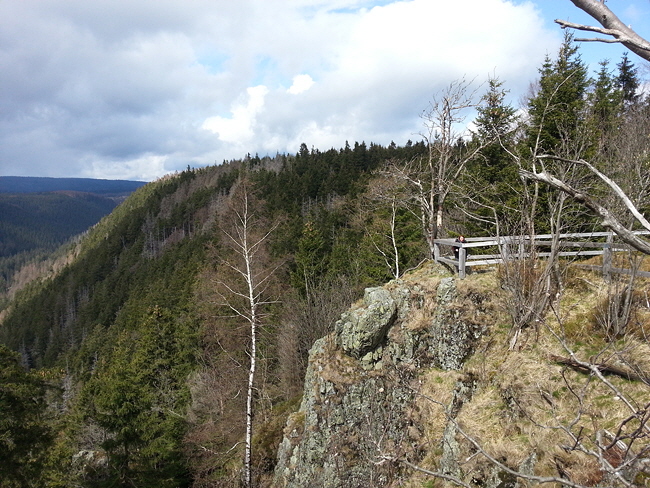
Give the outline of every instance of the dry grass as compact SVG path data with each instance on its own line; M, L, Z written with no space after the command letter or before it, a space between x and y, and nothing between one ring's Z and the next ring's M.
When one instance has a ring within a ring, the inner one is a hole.
M650 331L650 294L647 280L639 280L635 293L636 308L624 337L612 342L596 329L590 318L599 302L606 299L608 286L597 273L572 268L566 270L565 287L555 300L545 323L536 332L527 329L520 350L509 352L507 339L511 324L505 312L503 293L498 287L496 273L480 273L458 281L458 290L464 316L484 322L489 332L481 338L474 354L457 373L432 369L422 375L422 397L419 404L425 424L424 429L429 452L420 465L435 470L442 451L441 439L448 420L444 409L451 404L453 388L459 379L470 375L477 379L477 388L471 400L462 407L457 418L457 423L489 453L516 470L533 451L538 456L534 474L545 476L568 476L574 481L591 487L602 481L602 473L595 458L570 449L578 438L586 449L596 449L596 435L602 428L614 433L632 413L610 387L599 380L551 361L551 355L569 356L568 347L581 359L614 365L650 377L650 351L646 331ZM461 447L462 468L468 479L492 469L489 463L458 433L457 438ZM649 387L640 381L631 381L615 376L607 376L608 381L638 407L648 403ZM406 486L422 486L426 478L418 473ZM438 479L429 486L452 486ZM649 443L645 438L636 441L637 449ZM623 429L628 432L639 425L631 422Z

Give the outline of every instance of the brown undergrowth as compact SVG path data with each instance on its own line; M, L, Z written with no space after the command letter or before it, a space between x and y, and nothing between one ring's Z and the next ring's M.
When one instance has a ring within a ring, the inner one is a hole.
M458 282L459 296L467 307L463 314L485 321L487 333L480 339L473 354L460 371L444 371L432 369L422 373L420 405L426 425L424 429L428 451L420 466L434 472L440 469L445 429L457 422L457 460L460 478L470 486L479 486L502 471L480 451L487 453L500 463L516 471L526 471L528 465L535 467L527 472L532 475L567 479L584 486L614 483L608 476L601 459L609 460L611 467L621 463L621 446L604 440L610 433L630 447L629 458L649 448L643 421L635 416L634 408L644 411L650 398L650 387L642 381L632 381L616 375L605 376L603 381L597 377L553 361L554 356L573 357L588 363L612 365L648 378L650 373L650 349L646 336L650 311L647 281L639 280L635 283L632 312L624 332L615 338L607 334L592 317L602 312L602 305L612 287L598 273L566 267L562 285L551 304L545 319L537 330L524 329L517 350L509 350L508 341L511 324L496 273L476 274ZM450 417L451 394L460 382L471 377L475 386L472 393L454 418ZM408 486L455 486L451 482L415 472ZM641 471L636 479L647 479ZM561 485L558 481L544 486Z

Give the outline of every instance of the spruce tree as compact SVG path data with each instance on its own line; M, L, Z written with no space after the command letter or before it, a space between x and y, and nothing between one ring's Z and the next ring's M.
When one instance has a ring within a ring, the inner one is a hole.
M517 121L516 110L505 101L507 91L502 88L504 82L492 77L488 82L488 89L482 97L482 102L477 109L475 141L472 143L484 145L480 153L480 157L474 159L468 166L467 181L464 186L471 198L467 200L475 204L467 206L475 218L466 224L465 232L473 234L489 234L495 232L494 226L495 212L498 219L510 212L510 208L516 205L519 183L516 165L512 155L515 144L515 132Z
M529 135L528 142L534 152L557 152L561 145L575 139L584 116L587 89L589 85L587 69L578 52L578 48L574 45L572 35L567 33L555 60L551 60L548 55L540 71L539 89L535 96L530 99L528 104L530 119Z
M4 345L0 343L0 461L0 486L8 488L18 488L36 485L43 463L43 456L52 436L45 419L46 404L44 399L45 385L42 378L26 371L20 364L20 356Z
M626 51L623 55L621 62L617 64L617 66L619 71L615 81L616 85L622 92L624 101L628 104L632 104L638 99L637 90L639 86L638 74L637 69L629 59Z
M598 150L603 150L605 138L615 129L617 119L621 112L623 97L623 91L616 87L618 86L609 69L609 64L608 60L604 60L599 63L600 66L594 86L588 98L590 107L590 121L593 129L596 146Z
M477 159L476 164L472 164L472 173L480 173L490 184L503 178L502 172L511 164L511 158L508 154L508 149L512 144L512 129L516 120L514 108L504 102L507 92L502 87L504 82L492 77L488 82L488 91L482 96L482 103L477 109L478 114L475 122L477 129L477 135L480 140L485 141L487 145L481 151L482 159Z

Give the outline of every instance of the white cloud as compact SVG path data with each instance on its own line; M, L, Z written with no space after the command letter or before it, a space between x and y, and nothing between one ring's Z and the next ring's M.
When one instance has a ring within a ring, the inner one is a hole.
M314 82L310 75L306 74L302 74L294 77L292 85L287 91L291 94L299 94L308 90L313 86Z
M125 161L114 161L110 163L101 160L89 161L84 165L84 170L79 176L83 177L105 179L129 179L139 181L151 181L167 173L165 166L167 156L152 154L145 154L143 156Z
M29 174L54 176L145 177L240 157L248 153L296 152L301 142L324 150L356 141L402 144L420 130L419 115L435 92L462 76L482 82L490 73L499 76L516 97L526 90L545 54L554 51L562 34L556 29L548 30L533 4L499 0L297 0L185 1L177 0L24 0L0 4L0 174Z
M232 116L228 118L219 116L214 116L206 119L202 126L202 128L217 134L219 139L224 142L240 145L250 142L254 135L254 128L257 116L264 109L264 99L268 92L267 87L262 85L253 87L247 89L247 99L245 103L238 102L234 104L231 110Z

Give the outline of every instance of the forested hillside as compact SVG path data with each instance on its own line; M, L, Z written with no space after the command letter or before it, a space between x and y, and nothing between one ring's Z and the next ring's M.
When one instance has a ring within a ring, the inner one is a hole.
M0 194L0 204L2 241L0 245L0 257L6 258L19 253L37 250L53 250L73 235L83 232L113 210L117 204L114 200L85 193L59 192L41 194Z
M0 309L4 307L7 299L28 280L35 276L37 268L46 268L42 263L60 246L69 239L85 231L110 212L134 190L144 185L144 182L113 180L98 180L79 178L45 178L0 176ZM33 272L26 272L25 265L32 265ZM23 276L15 275L23 267Z
M626 57L613 71L606 62L592 79L569 35L558 54L541 66L538 88L527 102L525 119L506 100L505 81L489 80L480 99L470 100L478 115L471 131L458 128L473 90L462 80L437 95L424 115L422 140L386 147L357 141L340 149L319 150L303 144L296 155L256 156L167 176L141 187L61 256L68 264L23 288L10 304L0 324L0 357L9 379L3 379L19 408L0 424L0 447L11 454L10 463L0 463L1 486L82 486L195 487L251 485L270 487L287 416L299 408L308 352L314 341L331 332L340 314L363 295L364 288L399 278L434 254L434 239L462 234L532 236L536 233L602 229L601 217L531 177L548 171L601 199L626 226L635 227L599 178L584 167L584 159L614 178L642 212L650 208L648 140L649 101L638 94L636 69ZM556 260L551 266L541 267L533 260L499 274L499 288L517 293L507 311L515 339L521 330L530 330L565 283Z
M389 157L411 158L423 153L423 144L386 148L361 143L323 153L303 147L297 156L258 157L169 176L139 189L78 243L75 260L55 276L20 293L0 328L1 341L20 353L22 364L44 371L67 386L55 400L67 412L56 451L61 458L63 472L47 474L65 480L74 469L71 454L100 443L113 461L95 480L137 476L174 486L214 476L215 466L225 466L237 457L237 450L221 457L241 433L236 413L243 398L225 393L239 389L240 364L245 362L245 336L234 321L221 311L212 290L223 247L222 211L233 185L245 177L255 189L256 198L267 202L255 209L269 221L277 222L278 228L269 242L270 252L281 264L276 276L276 292L284 306L273 311L261 344L267 361L264 381L271 385L272 403L292 398L300 388L301 370L310 341L327 331L328 323L314 324L319 330L294 330L298 324L287 323L288 316L314 314L313 303L319 300L329 323L366 284L381 282L390 276L369 243L363 245L364 229L351 218L373 170ZM297 351L280 351L278 338L294 335ZM225 408L233 414L217 421L215 408ZM213 394L224 395L218 405L207 399ZM95 475L83 472L78 476L91 482ZM309 316L302 317L300 327L309 325ZM202 458L209 453L210 469ZM181 418L175 413L182 411L190 416ZM413 255L413 265L422 255ZM101 441L107 434L112 441Z

